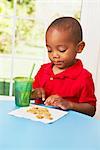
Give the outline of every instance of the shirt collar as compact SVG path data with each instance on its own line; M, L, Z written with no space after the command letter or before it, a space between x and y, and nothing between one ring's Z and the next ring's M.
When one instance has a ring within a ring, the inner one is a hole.
M47 68L45 68L46 73L50 75L51 77L56 78L64 78L68 77L66 78L76 79L79 75L81 72L83 68L83 64L82 64L81 60L77 59L76 63L68 68L62 72L58 74L54 75L53 71L52 70L52 63L49 64Z

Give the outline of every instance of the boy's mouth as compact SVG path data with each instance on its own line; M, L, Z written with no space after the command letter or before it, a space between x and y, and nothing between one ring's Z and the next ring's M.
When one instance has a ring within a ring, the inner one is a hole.
M62 61L53 61L53 62L55 65L58 64L62 64Z
M54 65L58 66L62 65L62 61L53 61Z

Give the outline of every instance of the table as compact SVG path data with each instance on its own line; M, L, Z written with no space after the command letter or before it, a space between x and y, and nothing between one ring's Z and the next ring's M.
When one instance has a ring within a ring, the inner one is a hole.
M71 111L70 110L68 114L57 121L51 124L44 124L40 122L37 122L26 119L8 115L8 111L9 112L16 108L14 101L7 101L1 100L0 103L0 150L100 150L100 121L96 120L96 119L86 115L77 112Z

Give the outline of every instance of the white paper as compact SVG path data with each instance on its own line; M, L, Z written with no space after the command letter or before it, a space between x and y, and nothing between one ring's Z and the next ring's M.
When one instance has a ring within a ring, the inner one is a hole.
M34 121L38 121L48 124L46 123L51 123L59 119L68 113L68 112L61 110L52 108L48 108L46 107L33 104L33 105L28 106L30 107L23 107L12 111L8 113L8 114L18 117L26 118ZM26 111L33 107L34 106L35 106L43 108L47 108L51 114L53 119L51 120L43 118L42 119L38 119L35 114L28 112Z

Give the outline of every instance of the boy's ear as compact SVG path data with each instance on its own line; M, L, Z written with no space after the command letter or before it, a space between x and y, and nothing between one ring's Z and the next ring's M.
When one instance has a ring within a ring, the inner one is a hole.
M76 51L78 52L76 53L81 53L83 50L85 46L85 42L83 41L82 41L78 43Z

